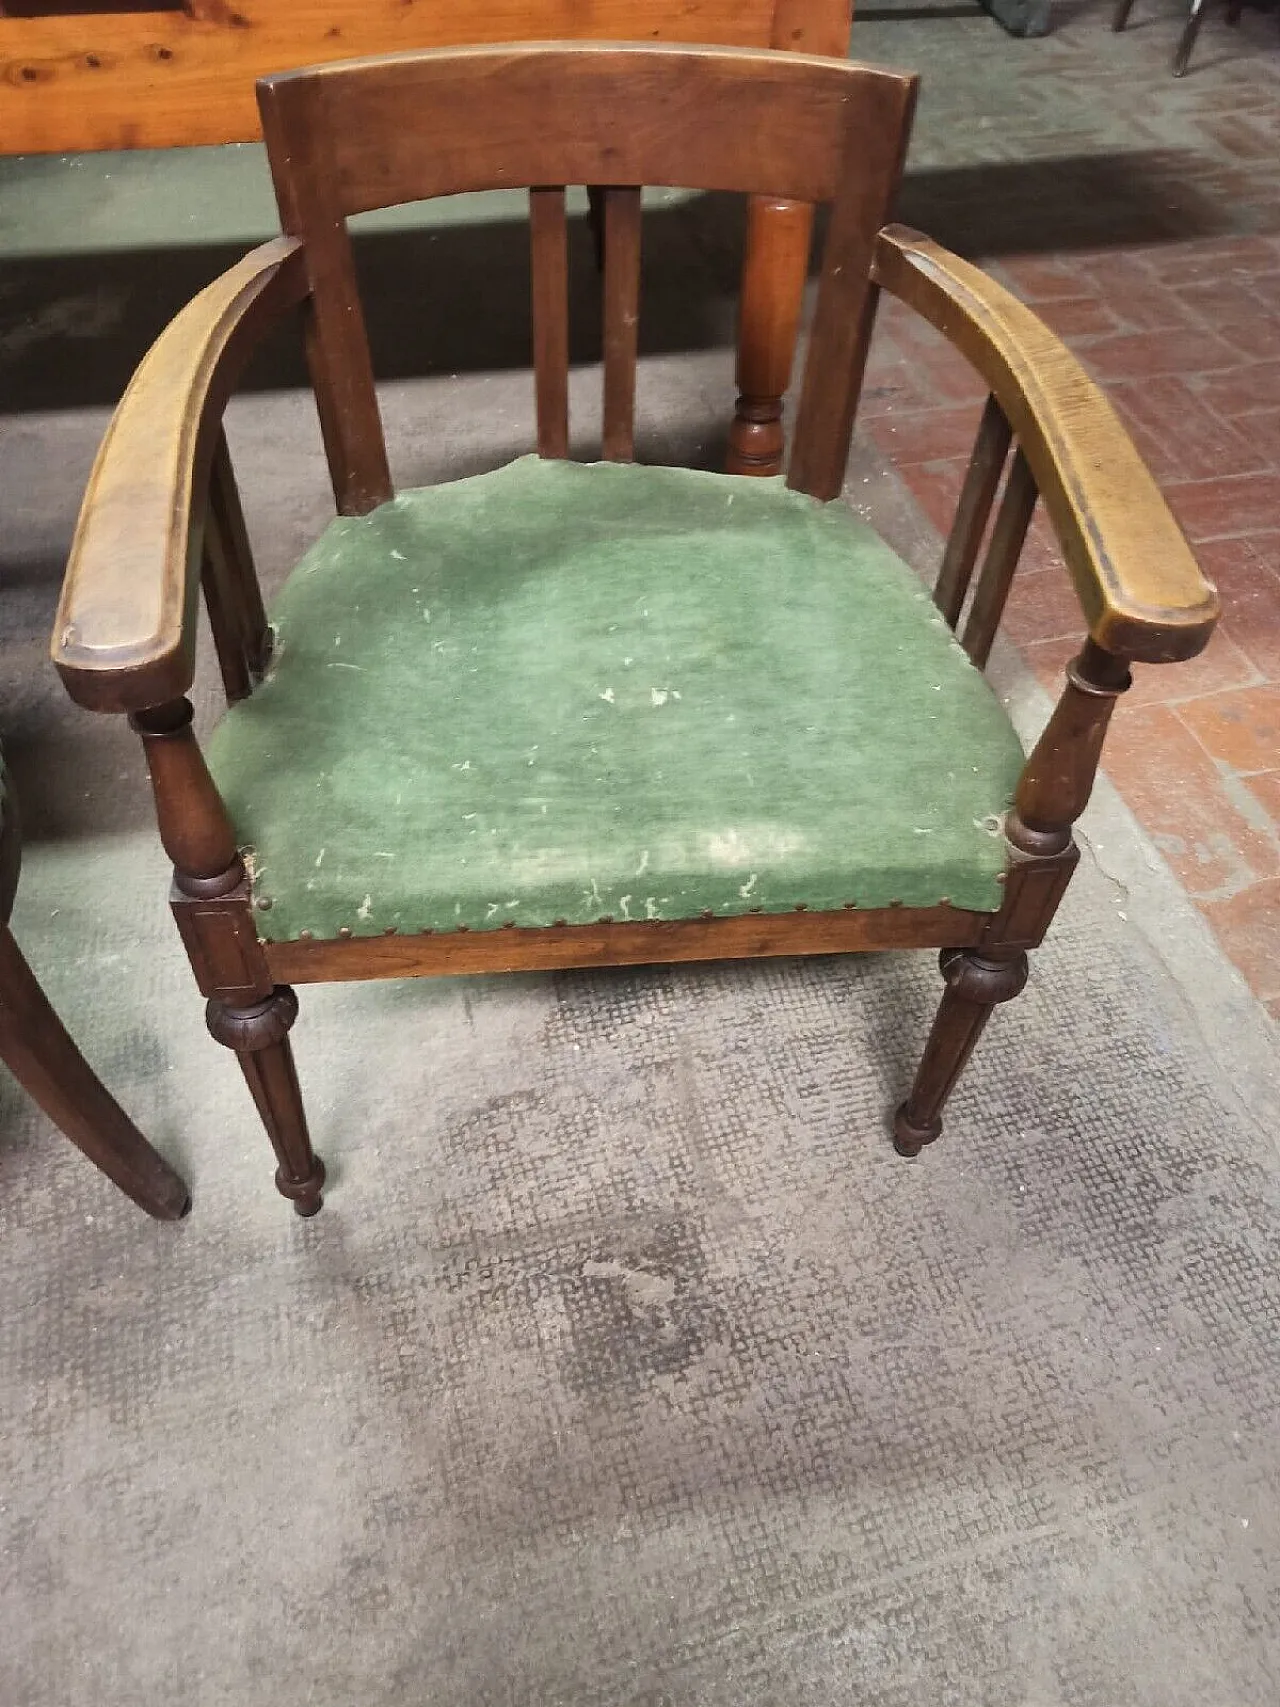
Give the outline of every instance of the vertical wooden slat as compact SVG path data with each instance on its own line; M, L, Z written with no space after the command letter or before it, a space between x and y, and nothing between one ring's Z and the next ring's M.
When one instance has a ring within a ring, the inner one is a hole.
M201 582L211 629L228 704L234 704L250 696L252 685L244 641L244 626L230 573L222 530L211 505L206 517L201 570Z
M318 87L300 82L275 86L264 80L258 90L264 137L284 231L305 239L305 256L311 293L304 311L307 356L337 508L344 515L363 515L392 497L393 493L365 323L347 225L335 197L336 174L328 149L329 133Z
M953 630L959 618L1012 439L1012 430L995 396L989 396L982 416L951 530L947 542L934 591L935 604Z
M211 471L209 510L215 521L225 554L229 581L234 590L246 658L251 672L258 677L265 671L271 654L272 638L266 616L232 463L224 431L219 431Z
M978 668L985 667L1038 496L1035 479L1020 446L1013 460L962 638L964 649Z
M569 356L567 234L564 187L536 187L529 190L530 206L533 335L538 454L545 458L566 458L569 444L568 373Z
M604 190L604 310L603 329L604 387L602 450L604 460L630 461L634 453L634 414L638 333L641 225L641 193L639 187L619 187Z
M870 276L876 234L890 216L906 153L917 87L914 77L869 85L863 98L850 102L842 152L841 186L832 208L787 480L787 485L826 502L840 496L879 292Z

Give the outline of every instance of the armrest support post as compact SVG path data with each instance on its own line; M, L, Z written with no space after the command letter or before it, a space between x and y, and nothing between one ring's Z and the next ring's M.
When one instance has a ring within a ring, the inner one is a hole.
M162 844L174 864L177 888L185 894L207 900L228 893L243 881L245 874L230 819L201 753L192 728L192 705L184 698L130 715L130 724L142 738Z
M1131 677L1126 663L1087 639L1079 656L1067 668L1067 684L1023 770L1016 793L1014 808L1006 823L1006 839L1021 853L1038 856L1056 855L1070 847L1073 825L1087 805L1094 783L1105 736L1117 698L1130 686Z

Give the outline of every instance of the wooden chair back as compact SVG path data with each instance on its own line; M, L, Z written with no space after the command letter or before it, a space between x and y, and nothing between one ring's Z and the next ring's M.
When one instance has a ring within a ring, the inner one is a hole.
M355 213L466 191L523 188L531 190L534 352L539 450L550 457L568 454L568 307L564 184L591 183L604 194L604 456L623 461L632 456L640 260L640 189L646 185L733 192L832 207L788 483L823 499L840 491L874 308L871 263L876 234L889 216L906 149L917 81L908 75L849 63L778 53L648 46L554 44L436 51L308 69L263 79L258 88L263 127L284 230L304 239L309 280L308 355L338 507L343 514L362 514L391 496L390 475L346 220Z

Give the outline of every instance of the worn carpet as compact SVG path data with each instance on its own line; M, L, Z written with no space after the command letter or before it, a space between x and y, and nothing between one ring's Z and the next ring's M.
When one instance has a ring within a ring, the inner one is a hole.
M892 1155L883 1122L925 1030L938 983L927 956L307 990L295 1036L316 1135L336 1180L321 1217L301 1224L271 1190L269 1153L232 1060L210 1042L162 906L163 868L139 836L43 848L15 923L43 933L42 967L97 1064L195 1184L195 1213L178 1227L149 1224L5 1088L0 1159L0 1524L4 1621L0 1698L13 1704L571 1703L1002 1703L1233 1707L1274 1699L1278 1645L1280 1327L1279 1176L1271 1136L1227 1089L1163 964L1116 912L1110 883L1089 866L1024 998L997 1016L938 1148L912 1165Z

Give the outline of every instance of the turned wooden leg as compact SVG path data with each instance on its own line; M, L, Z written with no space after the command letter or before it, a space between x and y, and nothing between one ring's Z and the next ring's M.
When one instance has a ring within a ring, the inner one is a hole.
M245 1006L233 1006L213 998L207 1004L207 1023L214 1040L234 1050L271 1141L279 1164L275 1178L278 1191L293 1202L296 1213L307 1218L320 1210L326 1169L312 1149L288 1035L299 1009L295 993L290 986L277 986L271 996Z
M149 1144L93 1072L63 1026L6 927L0 925L0 1056L27 1092L71 1140L128 1197L156 1219L180 1219L190 1208L190 1194L184 1181Z
M983 942L974 949L944 948L939 961L947 986L911 1091L894 1116L894 1144L899 1154L912 1157L941 1134L941 1112L981 1034L993 1006L1017 996L1028 977L1026 950L1041 944L1079 859L1071 829L1089 801L1105 735L1116 701L1131 683L1127 663L1088 639L1068 669L1065 689L1023 769L1004 831L1011 858L1005 874L1005 905L991 917Z
M726 468L729 473L766 476L781 473L784 453L783 396L788 388L807 272L813 210L805 204L753 197L748 204L748 222L738 330L737 371L738 398L730 433Z
M986 952L952 949L941 951L940 966L947 985L910 1093L894 1117L894 1146L899 1155L912 1158L941 1135L942 1110L981 1035L994 1006L1018 996L1028 980L1028 963L1025 951Z

